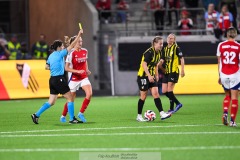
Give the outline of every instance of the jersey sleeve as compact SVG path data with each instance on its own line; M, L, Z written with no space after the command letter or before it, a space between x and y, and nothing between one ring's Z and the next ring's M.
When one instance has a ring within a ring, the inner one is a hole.
M180 58L184 57L183 56L183 54L180 48L177 46L176 51L177 56Z
M238 53L239 60L240 60L240 43L238 43L239 48ZM240 62L239 61L239 66L240 66Z
M62 50L61 49L60 54L63 58L64 57L68 54L68 50L66 48Z
M86 51L86 59L88 59L88 50L84 48Z
M222 43L220 43L217 48L217 54L215 54L219 57L221 55L220 48L220 44Z
M72 63L72 59L73 51L71 51L70 54L68 54L66 59L65 62L70 63Z
M46 62L46 64L50 65L49 58L48 58Z
M206 21L208 18L208 11L207 13L206 11L204 17Z
M152 58L152 52L150 50L148 51L144 54L144 61L148 64L151 62Z
M233 22L233 16L231 12L229 12L229 18L230 22Z

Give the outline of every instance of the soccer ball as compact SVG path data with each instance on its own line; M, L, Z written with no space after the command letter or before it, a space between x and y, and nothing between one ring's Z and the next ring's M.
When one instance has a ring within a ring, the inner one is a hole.
M154 111L150 110L147 110L144 115L145 119L148 121L154 121L156 119L156 115Z

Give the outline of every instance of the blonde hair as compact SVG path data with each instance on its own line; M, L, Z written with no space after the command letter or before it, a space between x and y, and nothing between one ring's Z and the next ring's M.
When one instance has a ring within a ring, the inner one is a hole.
M177 44L176 39L176 35L174 33L170 33L168 36L169 38L170 35L174 36L174 44L178 45Z

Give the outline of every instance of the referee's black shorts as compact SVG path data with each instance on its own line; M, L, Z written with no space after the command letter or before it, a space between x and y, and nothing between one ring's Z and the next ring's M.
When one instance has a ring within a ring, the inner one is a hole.
M175 72L167 74L164 74L162 81L162 83L166 83L170 82L177 83L179 78L179 73Z
M64 76L64 75L60 76L51 76L51 79L50 77L49 82L50 94L56 95L58 94L62 94L62 95L70 91L67 80L66 79Z

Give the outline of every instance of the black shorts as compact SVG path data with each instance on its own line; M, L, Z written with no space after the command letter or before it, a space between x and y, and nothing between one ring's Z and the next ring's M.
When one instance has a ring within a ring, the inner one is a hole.
M153 87L158 87L158 83L155 81L152 83L149 82L148 77L139 77L138 75L137 79L139 90L143 91L147 91L149 89Z
M177 83L179 78L179 73L173 72L174 73L164 74L162 81L162 83L166 83L170 82Z
M67 80L66 79L64 76L52 76L49 80L50 95L51 94L55 95L59 94L63 94L62 95L70 91Z

